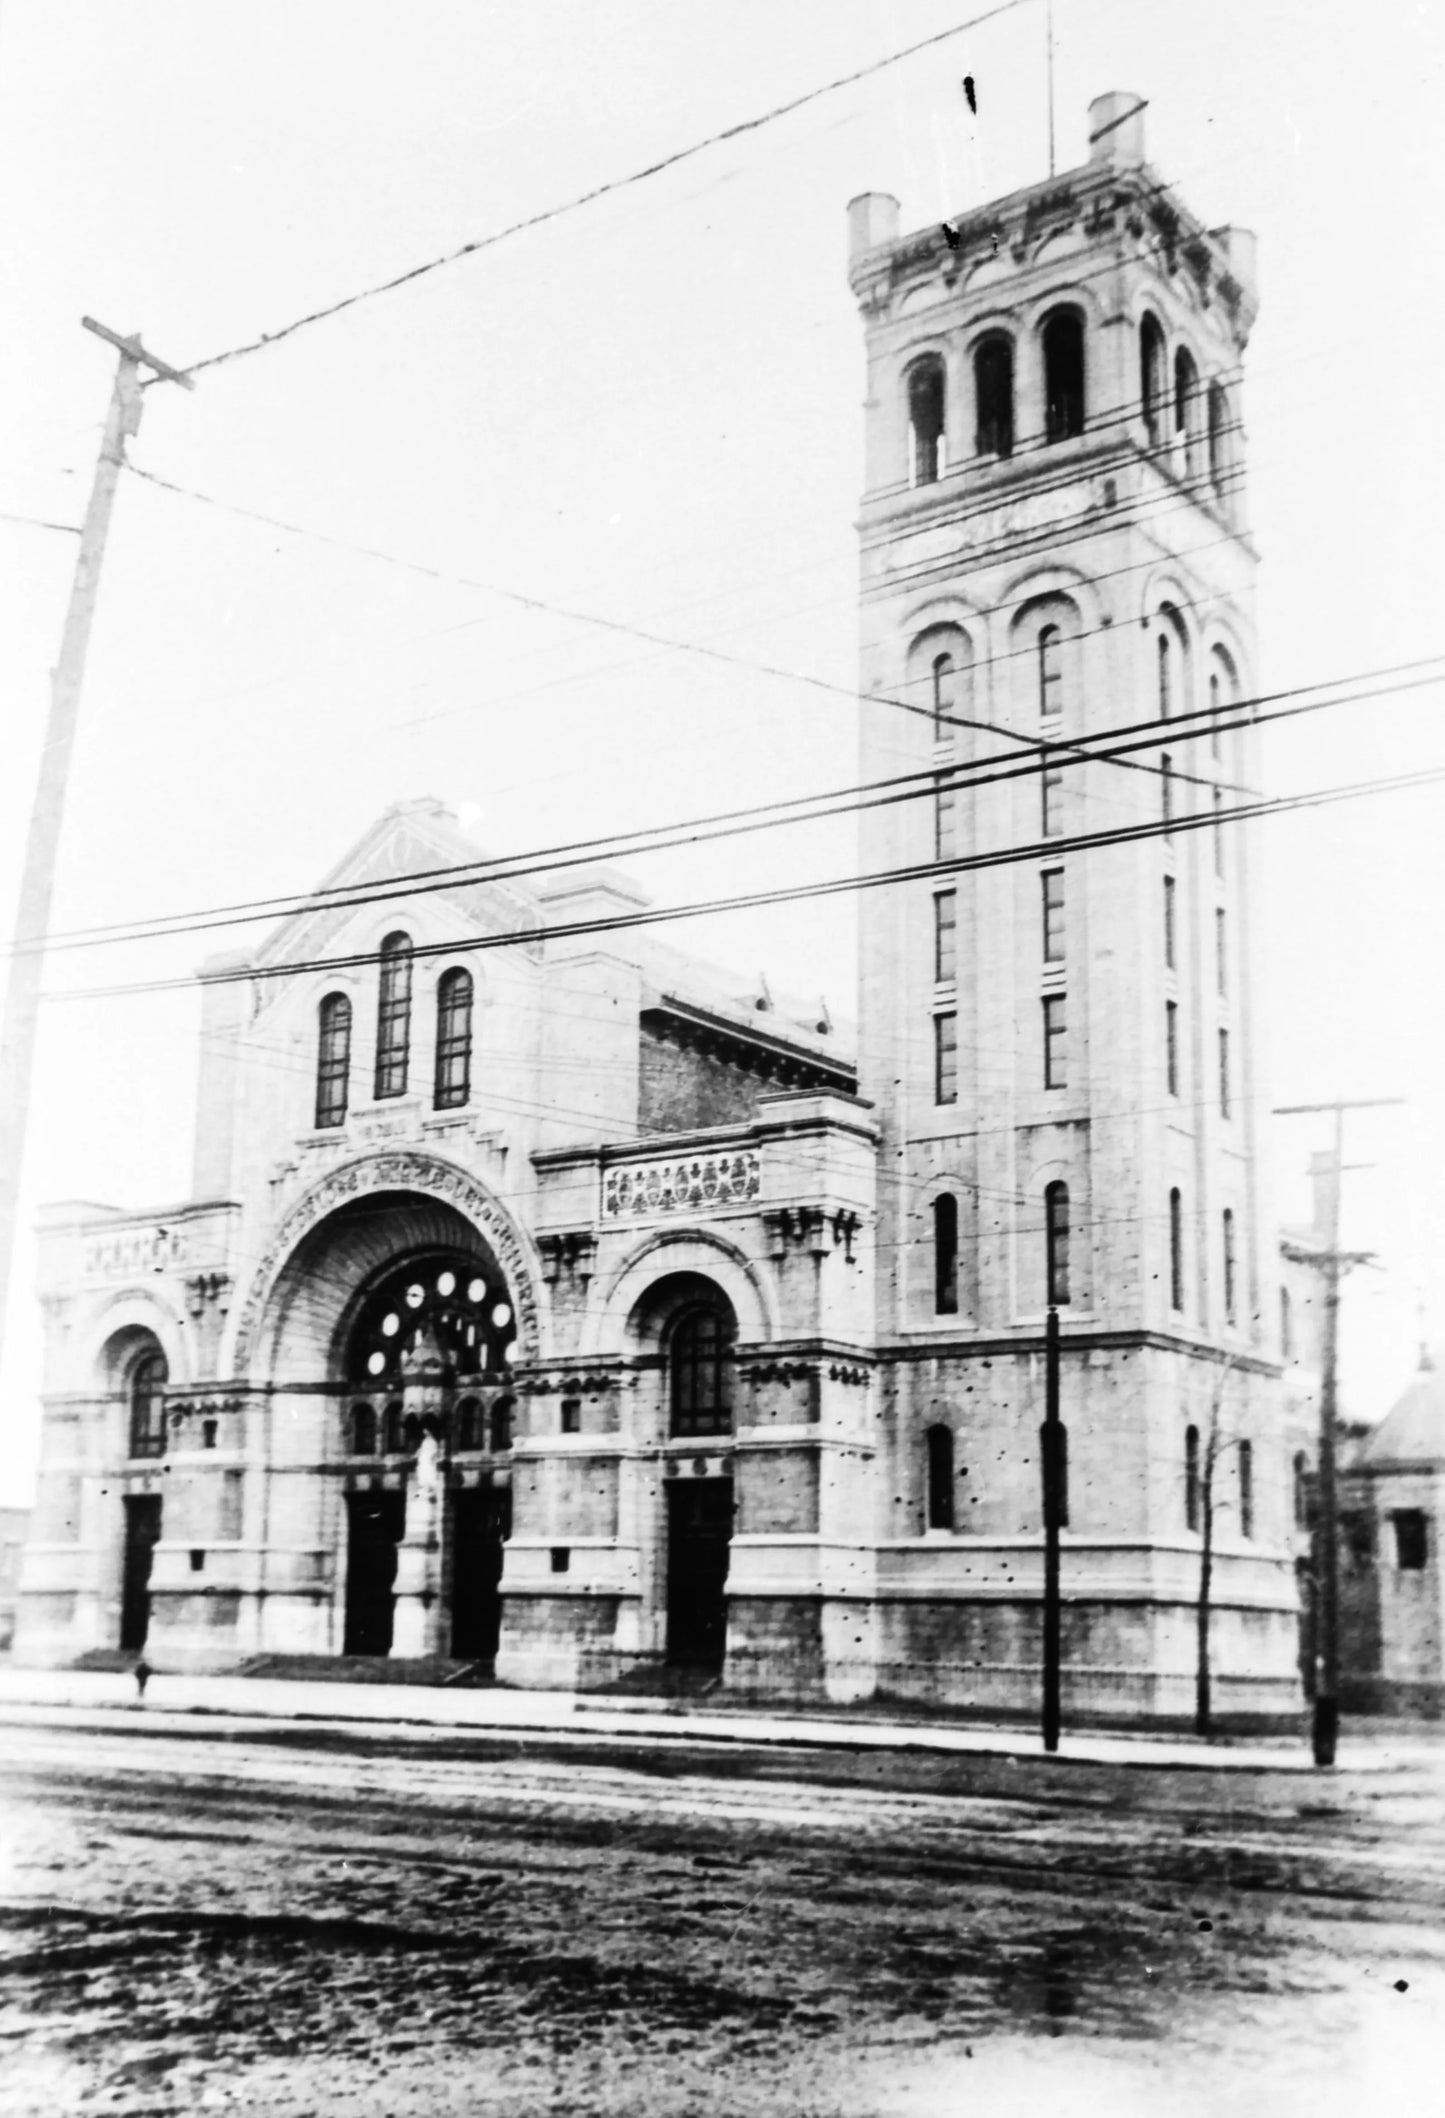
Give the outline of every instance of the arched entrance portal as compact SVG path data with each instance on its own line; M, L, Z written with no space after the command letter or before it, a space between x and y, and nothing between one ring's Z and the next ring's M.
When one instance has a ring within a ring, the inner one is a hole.
M387 1265L363 1287L351 1305L341 1362L347 1387L345 1446L354 1477L347 1503L347 1577L343 1652L357 1655L438 1654L491 1662L500 1633L503 1544L510 1527L511 1357L517 1327L510 1291L492 1256L474 1243L427 1246ZM362 1469L370 1473L364 1486L354 1480Z
M680 1668L721 1670L726 1654L727 1614L726 1589L734 1511L733 1482L718 1446L732 1441L736 1316L718 1288L698 1275L679 1275L658 1292L663 1298L670 1438L693 1445L697 1453L690 1458L673 1456L667 1494L667 1660Z

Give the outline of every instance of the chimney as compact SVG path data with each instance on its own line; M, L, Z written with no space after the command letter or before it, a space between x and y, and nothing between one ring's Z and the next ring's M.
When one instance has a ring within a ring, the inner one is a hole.
M848 206L850 259L855 259L873 249L897 240L900 232L900 202L889 194L867 193L854 198Z
M1145 160L1143 114L1147 101L1136 93L1115 91L1096 98L1089 105L1089 153L1091 162L1123 167L1139 167Z

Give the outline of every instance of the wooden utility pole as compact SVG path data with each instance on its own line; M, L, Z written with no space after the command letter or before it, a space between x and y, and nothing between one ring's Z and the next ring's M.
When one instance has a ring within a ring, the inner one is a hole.
M85 665L108 529L127 442L137 432L142 408L141 368L190 390L194 381L145 352L137 335L123 337L86 316L82 326L115 347L120 355L103 439L85 519L57 665L52 673L50 706L31 813L0 1036L0 1344L14 1246L44 953L53 897L57 855Z
M1041 1434L1042 1483L1044 1510L1044 1570L1042 1624L1043 1675L1042 1738L1045 1752L1057 1752L1061 1725L1061 1609L1059 1536L1063 1504L1064 1469L1060 1412L1060 1329L1057 1309L1051 1305L1047 1314L1045 1348L1045 1417Z
M1276 1108L1275 1115L1334 1114L1334 1134L1330 1165L1326 1246L1322 1252L1289 1251L1297 1260L1313 1264L1324 1276L1324 1294L1321 1362L1319 1451L1314 1556L1317 1632L1316 1674L1312 1729L1313 1760L1318 1767L1335 1764L1339 1723L1339 1575L1336 1459L1338 1328L1341 1278L1349 1263L1365 1262L1366 1254L1340 1252L1344 1111L1402 1104L1403 1098L1393 1097Z

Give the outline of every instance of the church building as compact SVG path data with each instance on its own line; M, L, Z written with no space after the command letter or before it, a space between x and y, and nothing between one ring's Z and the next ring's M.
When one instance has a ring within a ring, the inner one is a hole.
M1043 1355L1049 1309L1061 1319L1063 1706L1073 1716L1186 1716L1192 1707L1203 1463L1226 1428L1213 1503L1214 1694L1219 1712L1273 1716L1299 1705L1291 1466L1281 1409L1278 1262L1263 1167L1249 832L1230 813L1256 787L1254 557L1245 518L1240 372L1256 301L1251 237L1201 225L1145 165L1139 98L1097 100L1085 165L948 222L904 234L896 200L871 193L848 209L867 364L859 780L897 788L862 818L861 932L856 1034L658 944L633 884L604 869L498 877L439 804L395 808L255 957L207 964L192 1197L162 1210L48 1209L40 1265L48 1336L42 1479L18 1599L17 1654L38 1662L141 1646L154 1666L222 1668L293 1655L459 1659L523 1686L641 1685L701 1669L735 1695L924 1701L996 1714L1037 1707L1043 1578Z

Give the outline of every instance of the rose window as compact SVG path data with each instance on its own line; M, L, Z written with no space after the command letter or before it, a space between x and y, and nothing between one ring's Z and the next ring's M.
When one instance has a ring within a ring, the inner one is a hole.
M502 1374L509 1366L516 1328L510 1291L493 1263L465 1253L433 1253L396 1268L366 1299L350 1334L346 1365L349 1379L378 1387L400 1380L403 1363L412 1354L439 1354L454 1378Z

